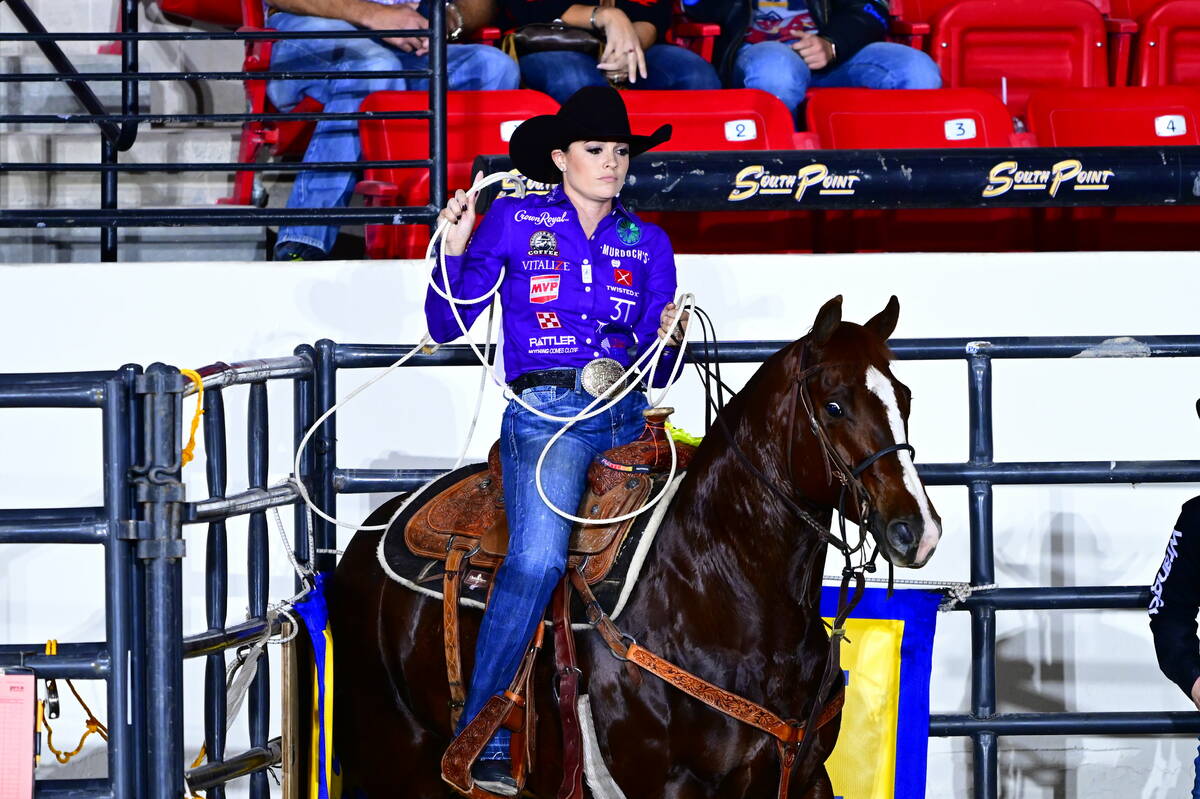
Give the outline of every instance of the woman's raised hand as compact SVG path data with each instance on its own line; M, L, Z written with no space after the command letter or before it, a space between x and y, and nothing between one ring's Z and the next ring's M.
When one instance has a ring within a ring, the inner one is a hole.
M631 83L636 83L639 76L644 79L648 76L645 56L640 40L633 24L624 12L614 7L602 8L597 18L597 24L605 31L606 45L597 67L610 77L620 80L626 79Z
M668 302L664 307L660 316L659 338L666 337L672 323L679 310L677 305L673 302ZM685 339L686 328L689 321L690 315L687 311L683 311L679 324L674 331L669 344L678 347Z
M465 252L473 230L476 216L475 211L475 194L469 195L461 189L456 192L439 215L439 219L448 222L450 226L445 233L442 246L446 255L455 256L461 255ZM475 175L474 182L479 182L484 175L482 171Z

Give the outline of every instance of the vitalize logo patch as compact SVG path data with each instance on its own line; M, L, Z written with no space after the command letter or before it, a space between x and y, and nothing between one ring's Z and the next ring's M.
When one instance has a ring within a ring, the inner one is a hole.
M530 281L530 293L529 298L531 303L542 304L558 299L559 295L560 275L554 275L533 276Z
M528 214L524 209L518 209L514 215L514 220L530 222L540 225L550 227L567 220L567 212L565 211L558 215L553 215L548 211L544 211L537 215Z

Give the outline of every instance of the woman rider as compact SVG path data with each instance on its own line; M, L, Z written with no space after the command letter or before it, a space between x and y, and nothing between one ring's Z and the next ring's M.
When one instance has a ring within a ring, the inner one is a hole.
M451 296L463 299L480 297L504 274L499 290L504 335L503 358L509 388L529 406L556 417L574 417L608 386L594 387L592 377L606 358L626 367L666 332L675 314L676 270L671 246L663 230L632 215L618 200L630 159L669 139L669 124L647 136L633 135L620 93L609 87L585 87L570 97L556 114L534 117L517 128L509 143L513 164L525 177L555 186L547 195L496 199L473 236L474 200L459 190L440 215L451 224L443 243ZM509 531L509 551L498 572L477 642L474 668L458 733L476 716L489 699L507 689L554 588L564 574L571 523L544 504L535 484L535 466L545 445L564 423L541 418L511 400L502 419L500 454ZM557 508L575 514L584 491L587 467L598 453L634 440L642 431L647 400L641 386L605 412L574 424L548 452L540 475L544 492ZM482 753L472 774L480 788L502 795L515 795L507 731L500 729ZM425 307L430 333L439 343L453 340L462 333L447 301L430 289ZM659 359L654 386L666 384L676 352L668 348ZM458 305L463 321L468 327L489 303ZM440 266L433 275L444 290Z

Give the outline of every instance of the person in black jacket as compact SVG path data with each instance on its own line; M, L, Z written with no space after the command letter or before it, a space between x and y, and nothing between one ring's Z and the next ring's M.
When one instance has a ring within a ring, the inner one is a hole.
M882 41L889 27L887 0L696 0L690 3L685 0L684 11L694 21L718 23L722 30L713 59L726 86L763 89L780 98L795 114L809 87L855 87L889 89L932 89L941 87L940 70L927 55L911 47Z
M567 0L500 0L504 28L513 28L532 23L545 23L559 19L567 25L595 32L606 40L600 57L579 52L555 50L520 55L519 63L522 80L528 88L545 92L561 103L584 86L604 86L610 83L630 88L669 90L709 90L721 88L721 82L711 64L695 53L683 47L665 43L665 36L671 23L673 0L616 0L613 7L603 7L592 2L583 4Z
M1197 615L1200 610L1200 497L1195 497L1184 504L1179 518L1168 542L1164 559L1152 586L1148 612L1159 668L1200 708L1200 640L1197 636ZM1197 777L1192 793L1193 799L1200 799L1200 754L1196 759ZM1200 401L1196 410L1200 413Z

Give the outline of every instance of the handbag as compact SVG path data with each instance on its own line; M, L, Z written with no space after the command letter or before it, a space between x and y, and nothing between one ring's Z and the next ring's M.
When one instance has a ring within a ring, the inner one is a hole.
M568 25L559 19L552 22L540 23L532 23L519 27L505 36L501 45L502 50L515 59L533 53L552 51L567 51L584 53L599 59L606 39L595 31ZM599 7L615 7L615 0L600 0Z

